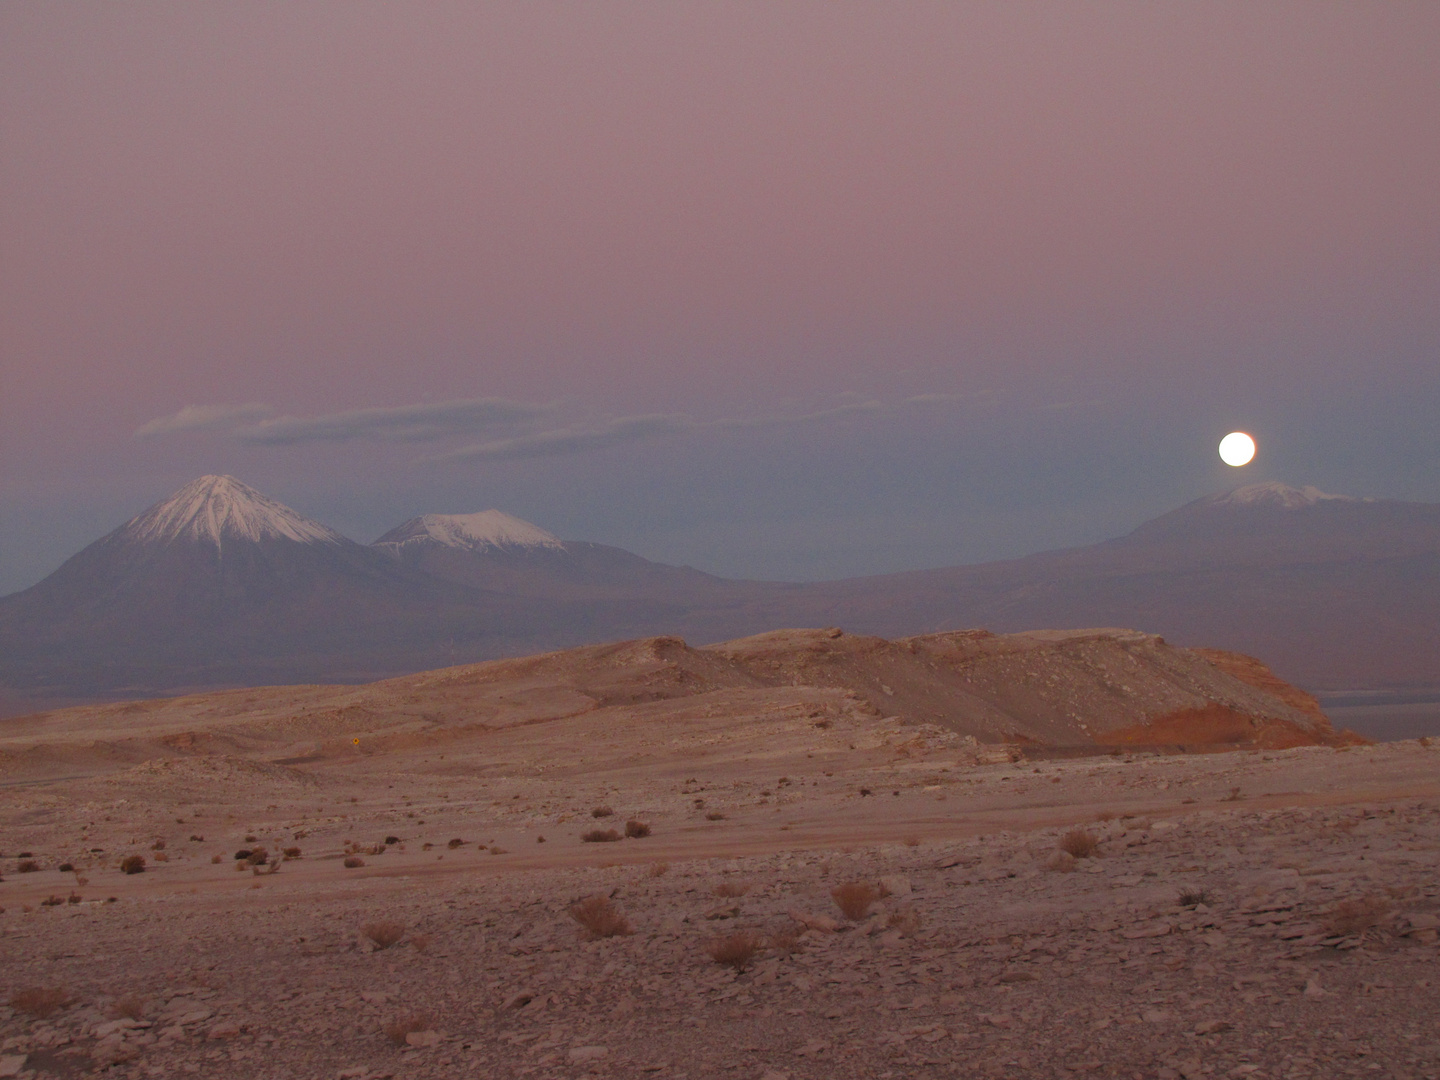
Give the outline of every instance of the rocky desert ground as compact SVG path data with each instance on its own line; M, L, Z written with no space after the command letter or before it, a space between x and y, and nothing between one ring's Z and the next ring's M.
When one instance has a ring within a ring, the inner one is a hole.
M1440 740L1366 745L1333 732L1305 697L1241 658L1206 657L1114 632L1007 642L951 636L895 643L806 630L694 651L668 638L442 671L366 687L282 687L68 710L5 722L0 732L0 1076L340 1078L629 1077L797 1080L809 1077L1440 1077Z

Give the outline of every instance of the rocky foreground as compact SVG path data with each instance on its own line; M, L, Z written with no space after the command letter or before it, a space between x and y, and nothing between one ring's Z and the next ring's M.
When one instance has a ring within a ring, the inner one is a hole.
M765 765L638 770L557 783L541 774L490 773L484 781L410 767L386 777L377 759L328 772L220 761L146 766L99 779L0 789L1 1076L175 1076L303 1078L849 1077L1440 1077L1440 747L1414 742L1373 747L967 764L948 746L900 759L796 749L781 778ZM122 873L122 858L146 858L144 873ZM589 843L585 832L642 833Z

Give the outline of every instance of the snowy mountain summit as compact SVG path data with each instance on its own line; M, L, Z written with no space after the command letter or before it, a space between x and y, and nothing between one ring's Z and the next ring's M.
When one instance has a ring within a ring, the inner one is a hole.
M563 550L564 545L557 537L535 525L500 511L492 509L480 512L460 515L428 514L407 521L386 533L375 542L375 547L383 546L395 551L417 544L438 544L446 547L476 551L488 550L544 549Z
M118 538L137 543L166 544L182 540L208 541L222 548L225 542L258 542L270 540L287 540L305 544L346 542L340 534L264 495L229 475L206 475L188 483L165 500L149 508L122 527Z
M1312 486L1296 488L1277 481L1270 481L1241 487L1224 494L1214 496L1204 501L1209 507L1261 507L1286 510L1301 509L1330 501L1351 502L1357 501L1350 497L1326 493Z

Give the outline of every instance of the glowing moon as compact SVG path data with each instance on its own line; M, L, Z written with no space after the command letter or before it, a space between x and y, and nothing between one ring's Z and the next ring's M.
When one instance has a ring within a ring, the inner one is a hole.
M1236 468L1245 465L1254 458L1256 447L1254 439L1246 433L1237 431L1226 435L1219 444L1219 455L1226 464Z

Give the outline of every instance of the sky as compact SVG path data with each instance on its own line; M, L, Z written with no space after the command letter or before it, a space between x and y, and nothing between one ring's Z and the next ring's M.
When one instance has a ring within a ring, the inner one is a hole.
M80 548L199 474L228 473L365 543L413 514L500 508L558 533L732 576L810 580L1008 557L1115 536L1190 499L1245 482L1277 479L1343 493L1440 502L1440 4L1420 3L631 3L52 3L0 6L0 594L31 585ZM1220 463L1217 441L1235 428L1254 434L1260 453L1242 470Z

